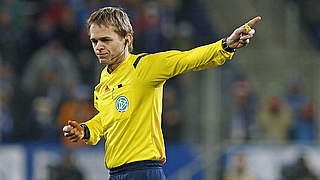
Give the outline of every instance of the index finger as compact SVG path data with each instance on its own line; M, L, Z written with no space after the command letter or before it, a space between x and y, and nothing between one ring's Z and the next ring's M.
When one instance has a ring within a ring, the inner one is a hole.
M252 27L255 23L261 20L261 18L262 17L258 16L252 19L247 23L248 25L248 26Z

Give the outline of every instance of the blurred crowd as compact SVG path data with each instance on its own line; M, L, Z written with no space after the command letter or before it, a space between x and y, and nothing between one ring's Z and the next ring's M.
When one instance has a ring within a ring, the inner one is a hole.
M300 154L294 159L289 163L282 163L279 167L278 174L275 179L284 180L316 180L318 179L316 171L312 166L310 162L310 157L302 153ZM269 179L266 177L257 177L254 172L254 167L250 165L245 155L240 153L233 155L230 159L230 163L226 169L222 169L218 174L218 180L246 180L265 179Z
M320 2L317 0L292 0L294 1L299 5L299 9L300 11L302 24L306 26L304 27L309 30L310 33L315 40L314 42L317 47L320 48L320 17L316 15L315 16L315 12L319 12L320 10Z
M303 83L304 85L303 77L293 77L287 81L287 83L284 87L277 83L271 83L267 85L265 94L258 96L258 93L254 91L247 77L242 77L235 80L232 85L233 97L231 121L231 139L243 141L252 140L263 140L264 142L277 143L287 143L291 141L297 142L308 143L314 142L317 138L317 124L318 117L315 107L314 100L305 93Z
M98 82L100 72L102 68L97 62L88 38L85 22L92 11L108 5L123 7L128 13L134 27L134 53L162 51L172 49L186 50L218 40L213 27L199 2L190 0L111 0L107 1L97 0L46 0L42 1L32 0L2 0L0 4L0 32L2 36L0 40L0 138L1 142L45 141L61 141L61 127L69 120L86 121L97 113L93 107L92 96L94 87ZM228 139L244 142L251 140L266 140L272 142L287 142L291 140L297 141L312 142L317 138L317 114L313 100L304 92L303 77L294 77L287 82L280 93L271 93L267 96L263 96L255 91L251 85L250 78L243 75L237 75L226 88L231 88L232 92L226 96L233 95L228 100L230 115L228 121ZM165 87L164 97L163 130L167 142L176 142L183 139L183 130L186 118L196 122L200 112L197 88L201 75L197 73L187 73L169 80ZM275 89L279 89L278 85L270 85L270 93Z

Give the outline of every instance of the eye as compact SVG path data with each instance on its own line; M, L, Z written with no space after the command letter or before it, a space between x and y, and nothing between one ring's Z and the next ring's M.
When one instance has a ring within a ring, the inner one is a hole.
M94 39L91 39L91 42L94 44L96 44L98 41Z
M102 38L101 41L104 42L108 42L113 40L106 38Z

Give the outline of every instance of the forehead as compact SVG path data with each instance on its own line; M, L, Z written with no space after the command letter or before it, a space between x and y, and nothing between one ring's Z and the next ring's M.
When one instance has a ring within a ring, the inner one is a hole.
M113 26L111 25L107 26L109 25L104 25L92 24L89 29L89 34L90 38L97 38L102 37L109 36L111 37L116 36L118 35L115 30L117 29Z

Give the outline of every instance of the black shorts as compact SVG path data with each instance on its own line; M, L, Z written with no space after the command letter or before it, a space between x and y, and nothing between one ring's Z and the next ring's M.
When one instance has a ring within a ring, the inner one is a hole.
M122 165L118 167L112 168L110 170L110 179L108 180L166 180L160 161L137 161L139 162L134 162Z

